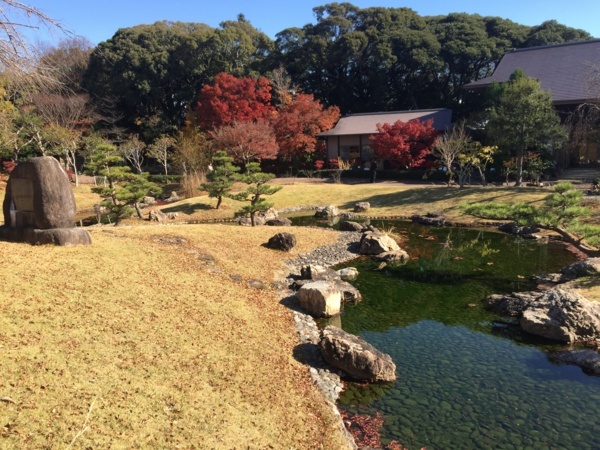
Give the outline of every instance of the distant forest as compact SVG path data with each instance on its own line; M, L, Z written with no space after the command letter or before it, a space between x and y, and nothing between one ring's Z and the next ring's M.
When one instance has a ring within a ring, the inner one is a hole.
M444 16L421 16L409 8L359 8L349 3L334 3L314 8L315 23L283 30L273 40L255 28L241 14L235 21L224 21L217 29L200 23L160 22L118 30L113 37L93 48L88 66L81 79L81 89L90 94L96 105L106 115L110 104L110 115L129 132L140 133L147 140L180 129L189 107L194 105L201 88L222 71L237 76L265 76L277 87L311 93L326 106L337 105L343 114L351 113L447 107L454 109L457 117L468 115L480 102L478 94L460 90L463 85L491 74L504 53L516 48L556 44L593 39L586 31L565 26L553 20L531 27L498 17L485 17L475 14L455 13Z

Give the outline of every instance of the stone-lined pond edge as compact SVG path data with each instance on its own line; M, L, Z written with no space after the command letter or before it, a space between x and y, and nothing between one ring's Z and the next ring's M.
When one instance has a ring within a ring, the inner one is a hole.
M338 398L344 387L340 377L341 372L328 365L323 359L317 346L320 339L320 332L313 317L301 311L293 291L287 289L281 293L282 301L292 309L294 320L299 337L300 343L296 350L296 358L308 366L310 375L317 388L322 392L327 402L337 417L339 428L348 441L349 448L356 449L358 448L353 438L346 428L336 404ZM338 235L338 239L335 243L319 247L309 253L286 261L286 269L287 273L286 286L292 283L290 277L299 275L301 267L312 264L330 267L357 258L359 254L352 248L357 246L361 234L356 232L343 232L330 230Z

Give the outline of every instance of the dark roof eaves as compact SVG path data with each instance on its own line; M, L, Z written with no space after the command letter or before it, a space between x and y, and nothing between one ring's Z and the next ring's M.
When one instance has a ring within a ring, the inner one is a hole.
M527 47L514 49L510 51L505 54L522 52L540 50L550 48L554 48L567 46L582 45L593 43L600 43L600 39L589 39L591 40L577 41L558 44L552 44L540 46L532 47Z

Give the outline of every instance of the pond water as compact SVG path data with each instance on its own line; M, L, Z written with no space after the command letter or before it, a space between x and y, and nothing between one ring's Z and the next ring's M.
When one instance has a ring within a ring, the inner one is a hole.
M526 335L508 320L485 309L483 300L488 294L534 289L531 274L554 272L576 259L559 243L540 244L498 233L468 229L428 228L410 224L387 222L382 227L394 226L405 241L403 246L412 258L405 266L378 268L379 264L366 259L356 260L344 265L358 268L361 276L353 283L365 297L359 304L346 304L342 316L331 321L351 333L359 335L382 351L390 354L397 366L398 379L395 383L374 385L349 384L339 400L339 407L352 413L369 414L382 413L385 423L381 433L384 444L394 439L410 449L587 449L600 449L600 440L596 428L600 411L600 378L587 376L577 366L555 366L547 360L547 352L557 348L552 342Z

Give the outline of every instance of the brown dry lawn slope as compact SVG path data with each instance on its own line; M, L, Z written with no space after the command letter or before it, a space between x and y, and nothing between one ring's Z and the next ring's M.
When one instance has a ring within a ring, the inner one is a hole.
M182 448L211 449L256 448L335 449L345 447L333 421L333 415L313 386L304 367L292 357L297 340L290 311L281 305L274 289L259 290L249 287L246 281L256 278L270 283L285 259L336 239L332 232L303 229L295 230L300 245L289 256L260 246L276 231L272 228L254 229L222 225L196 226L155 226L94 229L92 247L36 247L23 244L2 243L0 247L3 275L0 323L0 398L0 448L13 449L120 448ZM210 253L215 257L215 266L207 266L199 255ZM243 282L233 282L228 275L241 275Z

